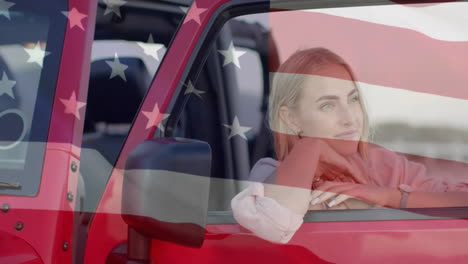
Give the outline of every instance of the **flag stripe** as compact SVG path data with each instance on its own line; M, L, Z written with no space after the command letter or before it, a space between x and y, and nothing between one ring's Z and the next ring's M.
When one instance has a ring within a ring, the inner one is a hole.
M379 24L414 30L434 39L450 41L468 41L468 32L465 27L468 23L468 16L466 15L468 8L468 2L455 2L428 6L420 8L415 8L411 6L403 5L373 6L342 8L315 9L304 11L332 15L364 21Z
M468 136L463 136L468 129L468 124L465 120L468 112L468 102L465 100L441 96L379 86L362 83L358 83L362 89L369 116L370 124L376 129L375 134L369 141L398 152L434 158L439 158L456 161L467 162ZM403 123L405 127L397 129Z
M363 21L326 14L300 11L289 11L270 14L270 24L272 33L277 43L282 62L297 49L321 46L327 48L343 57L354 70L359 81L375 85L404 89L417 92L433 94L463 99L468 99L468 90L466 86L468 82L468 76L465 72L468 67L468 47L467 42L457 42L436 40L413 30Z

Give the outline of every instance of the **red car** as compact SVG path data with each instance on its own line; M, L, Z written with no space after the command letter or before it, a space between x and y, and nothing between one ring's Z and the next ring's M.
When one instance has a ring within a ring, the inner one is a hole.
M402 1L196 0L102 0L52 0L40 3L23 0L0 0L0 138L0 263L330 263L466 263L468 259L468 208L374 209L307 212L301 227L288 244L273 243L257 237L235 221L230 206L231 199L244 188L251 168L259 158L275 156L266 116L270 86L270 75L294 50L322 45L342 54L355 68L367 91L370 109L375 109L372 119L378 129L374 142L440 170L449 169L459 173L453 177L465 177L468 158L465 115L467 50L466 17L468 6L465 2Z

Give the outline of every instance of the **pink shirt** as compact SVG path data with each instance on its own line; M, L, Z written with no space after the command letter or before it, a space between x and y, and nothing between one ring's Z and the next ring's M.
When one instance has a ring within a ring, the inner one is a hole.
M258 161L251 170L249 178L249 186L231 200L231 206L234 217L239 224L248 229L261 238L274 242L287 243L302 224L304 215L294 213L271 198L264 196L264 188L262 182L275 173L279 162L271 158L263 158ZM405 184L410 186L416 191L443 192L468 191L468 179L458 179L451 176L455 170L450 172L444 171L448 175L431 175L423 164L410 161L402 155L380 147L370 147L369 152L369 161L364 161L358 153L348 158L353 160L366 168L365 182L373 185L398 188L399 184ZM466 173L466 166L461 169ZM450 163L449 168L455 167Z

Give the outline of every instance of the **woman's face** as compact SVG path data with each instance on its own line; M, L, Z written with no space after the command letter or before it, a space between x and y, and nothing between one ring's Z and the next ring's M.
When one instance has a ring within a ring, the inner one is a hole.
M307 76L303 85L300 96L296 113L296 122L303 132L303 136L325 138L327 142L339 152L343 154L350 154L357 151L357 147L363 131L363 115L359 92L346 68L340 65L331 65L320 71L315 75ZM322 76L334 76L332 77L324 77Z

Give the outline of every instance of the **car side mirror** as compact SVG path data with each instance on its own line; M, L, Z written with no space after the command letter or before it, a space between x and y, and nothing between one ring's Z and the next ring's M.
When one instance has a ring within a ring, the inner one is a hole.
M138 145L129 155L123 180L122 201L122 217L129 227L127 251L129 260L149 257L149 252L152 239L167 241L192 247L201 247L204 240L209 194L211 162L211 149L208 143L192 139L178 138L164 138L147 140Z

